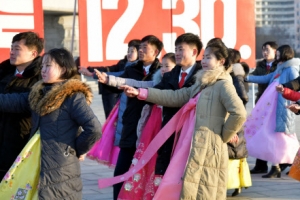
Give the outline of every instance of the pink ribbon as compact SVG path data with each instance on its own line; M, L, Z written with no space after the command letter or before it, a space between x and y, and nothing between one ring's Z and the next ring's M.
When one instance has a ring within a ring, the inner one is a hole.
M199 96L198 94L195 98L190 99L188 103L183 106L173 117L159 132L156 136L151 142L140 159L135 166L130 169L129 171L122 175L121 175L111 178L102 179L98 180L98 184L99 188L104 188L113 185L117 183L123 182L128 179L144 167L158 150L173 133L176 132L180 131L183 125L183 124L189 116L190 111L192 111L196 106Z

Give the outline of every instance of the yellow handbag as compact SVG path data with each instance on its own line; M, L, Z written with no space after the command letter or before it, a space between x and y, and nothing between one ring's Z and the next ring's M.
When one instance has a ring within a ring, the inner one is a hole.
M38 187L40 171L41 150L40 135L38 131L29 141L23 149L11 167L2 180L0 184L0 195L1 199L6 200L38 200Z
M248 163L247 162L246 158L242 158L241 160L240 158L240 174L239 172L240 178L240 187L246 187L244 188L252 186L252 181L250 172Z
M252 186L252 182L248 164L246 158L241 158L243 159L229 159L228 166L228 176L227 189L234 189L244 187L248 187Z
M240 178L239 174L240 166L240 160L238 159L229 159L228 164L228 176L227 189L232 189L239 188L240 186Z

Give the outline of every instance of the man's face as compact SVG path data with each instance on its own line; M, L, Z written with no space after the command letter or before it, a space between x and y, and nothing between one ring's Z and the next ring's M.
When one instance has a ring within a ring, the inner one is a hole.
M182 67L186 67L189 66L195 62L197 50L195 46L191 45L188 45L188 44L184 42L176 46L175 49L175 54L176 64L182 66Z
M154 45L150 44L146 41L140 44L139 53L138 51L139 55L139 60L145 62L151 62L156 58L158 51L156 47Z
M274 49L269 45L265 45L267 46L263 46L262 51L263 58L267 60L271 60L275 59L275 55L276 49Z
M11 46L10 57L10 62L12 65L19 66L26 66L31 63L33 59L37 56L37 54L36 50L32 49L30 49L25 45L25 41L23 38L22 40L14 42Z

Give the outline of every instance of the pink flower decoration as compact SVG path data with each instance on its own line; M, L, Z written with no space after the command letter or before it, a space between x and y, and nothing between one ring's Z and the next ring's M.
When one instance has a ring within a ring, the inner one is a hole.
M15 161L17 163L21 162L21 156L18 156Z
M11 175L10 177L10 172L7 172L4 177L3 179L6 180L10 179Z

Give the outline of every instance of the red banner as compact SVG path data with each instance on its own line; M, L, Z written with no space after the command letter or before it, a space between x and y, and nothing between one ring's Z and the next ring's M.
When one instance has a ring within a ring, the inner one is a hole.
M174 42L177 36L186 32L190 32L199 35L205 47L208 41L214 37L220 37L228 47L238 49L241 53L243 60L253 67L255 66L255 24L254 1L242 0L154 0L79 0L79 12L80 55L82 66L98 66L114 64L119 60L123 58L127 51L127 44L132 39L140 39L145 36L151 34L156 36L162 40L164 44L164 48L161 54L168 52L174 52ZM198 58L202 59L202 53Z
M42 37L44 37L44 28L43 23L44 25L43 17L42 0L0 0L0 62L9 58L11 43L13 36L20 32L27 31L33 31L38 33Z

